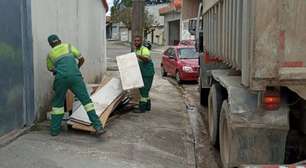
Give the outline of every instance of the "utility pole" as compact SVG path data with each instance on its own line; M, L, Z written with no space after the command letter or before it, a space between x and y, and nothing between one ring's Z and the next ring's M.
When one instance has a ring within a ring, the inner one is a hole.
M132 3L132 37L131 51L134 51L134 48L133 44L134 40L134 37L138 35L143 36L144 28L144 12L145 0L133 0Z

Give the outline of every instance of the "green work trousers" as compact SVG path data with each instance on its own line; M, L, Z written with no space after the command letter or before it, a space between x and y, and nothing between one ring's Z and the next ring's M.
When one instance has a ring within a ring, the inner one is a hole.
M150 111L151 109L151 102L149 94L152 84L155 72L154 69L154 65L152 60L151 60L148 62L139 61L139 64L143 80L144 84L144 87L139 89L141 97L139 104L139 108L141 112Z
M153 81L154 77L155 76L143 76L144 85L145 86L139 89L141 97L139 104L139 107L141 111L149 111L151 108L151 102L149 93L152 86Z
M81 75L71 75L73 76L60 77L56 77L54 83L53 88L55 92L52 102L53 109L52 113L51 126L51 135L55 135L59 134L61 127L61 121L64 115L64 104L67 90L70 89L74 94L80 101L84 107L87 112L89 118L94 128L97 129L101 128L102 126L101 122L95 111L94 106L87 91L86 86Z

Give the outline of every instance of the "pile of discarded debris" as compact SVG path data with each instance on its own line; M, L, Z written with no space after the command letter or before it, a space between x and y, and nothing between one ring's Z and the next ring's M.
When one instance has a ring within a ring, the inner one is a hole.
M95 105L97 115L99 116L102 123L104 127L105 127L110 116L112 112L114 112L117 107L128 100L127 92L123 91L121 85L120 79L113 78L105 83L105 80L101 85L92 87L93 93L91 98ZM70 91L67 96L67 105L72 109L72 113L67 123L72 126L72 128L86 131L95 132L95 129L93 128L84 108L78 101L73 101L74 97ZM77 104L77 108L73 108L73 104ZM72 103L72 108L70 107ZM91 86L93 85L88 85Z
M130 96L129 91L142 87L143 87L143 82L140 70L138 64L136 56L133 52L125 55L119 56L117 58L117 62L120 74L120 78L105 78L100 84L88 85L88 91L95 106L96 112L105 128L109 120L112 113L120 107L122 108L129 107L125 109L131 109L130 100ZM74 129L82 130L84 131L95 132L95 129L91 125L91 123L84 108L79 101L75 97L72 92L68 91L66 97L66 111L70 112L71 116L65 118L68 119L67 124L71 126Z

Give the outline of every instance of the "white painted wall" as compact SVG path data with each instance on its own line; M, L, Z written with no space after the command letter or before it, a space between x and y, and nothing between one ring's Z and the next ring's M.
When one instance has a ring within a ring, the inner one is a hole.
M189 25L189 19L182 20L181 18L181 40L194 40L195 38L195 36L190 34L188 27Z
M122 27L120 29L120 40L126 42L130 41L129 40L129 32L128 28Z
M112 40L120 40L120 33L119 35L120 31L120 24L118 23L113 23L112 26Z
M35 109L39 119L43 118L52 97L52 87L53 78L46 68L46 57L50 48L47 41L49 35L54 33L59 35L62 41L70 43L79 48L86 61L81 70L86 81L89 82L98 82L101 78L106 69L106 38L105 23L106 25L105 14L106 10L100 0L32 0L32 20L34 64L35 96Z

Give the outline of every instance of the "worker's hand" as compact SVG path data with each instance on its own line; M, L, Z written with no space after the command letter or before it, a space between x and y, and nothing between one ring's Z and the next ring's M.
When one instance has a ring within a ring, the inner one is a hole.
M80 57L78 61L79 61L78 66L79 68L83 65L85 61L84 57Z
M51 71L54 76L56 75L56 71L57 70L53 69Z
M144 62L148 62L149 60L147 57L141 56L138 55L137 58L142 61Z

